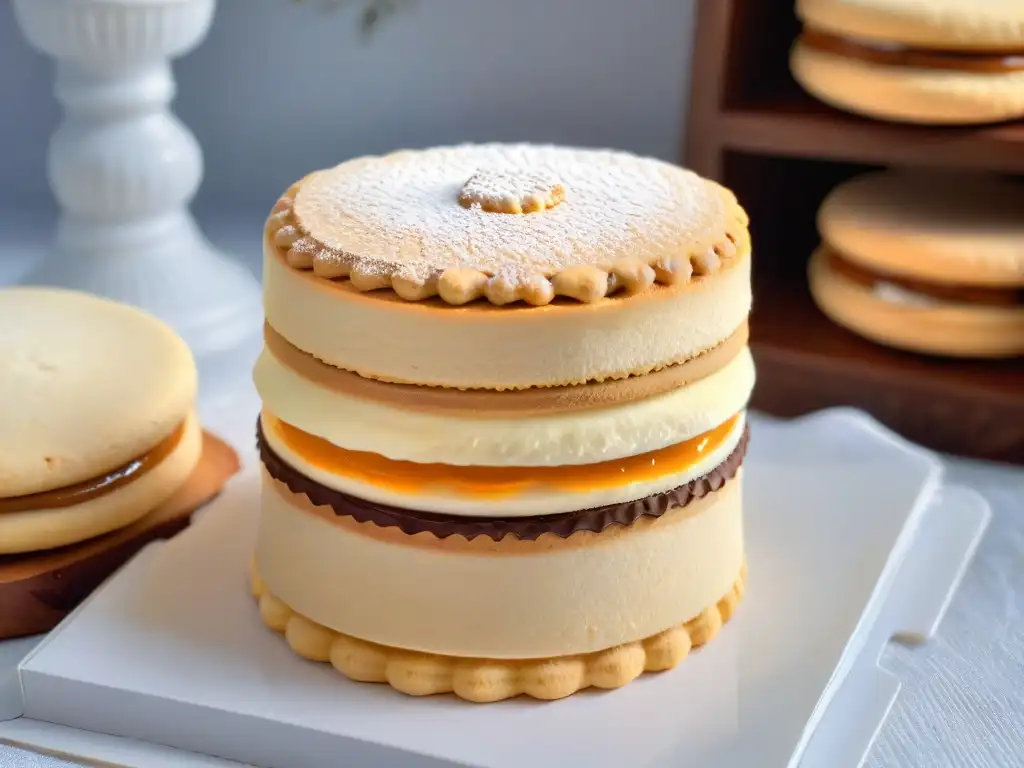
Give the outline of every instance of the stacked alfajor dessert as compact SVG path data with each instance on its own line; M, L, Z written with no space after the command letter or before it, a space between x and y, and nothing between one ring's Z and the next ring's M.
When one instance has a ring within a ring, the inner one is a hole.
M838 186L826 198L817 215L822 242L809 263L810 292L821 311L835 322L875 342L911 351L952 357L991 358L1024 356L1024 184L977 173L898 170L862 174Z
M834 107L877 119L918 124L959 125L987 123L1024 118L1024 4L1018 0L796 0L796 12L804 28L792 50L790 66L795 79L811 94Z
M520 145L483 145L412 151L359 159L310 175L287 191L275 207L265 230L265 348L253 374L263 403L258 432L264 490L252 581L262 617L302 656L328 662L353 680L384 682L413 695L449 692L473 701L492 701L522 694L550 700L590 686L617 688L646 671L669 669L714 635L730 616L745 582L740 470L747 442L744 411L755 380L747 340L751 257L746 215L730 192L681 168L623 153Z
M0 291L0 356L4 361L0 392L0 555L50 550L83 541L129 525L164 502L184 484L199 463L202 451L202 431L195 414L196 369L188 346L163 322L130 307L86 294L54 289L17 288Z
M0 290L0 634L0 638L40 633L51 629L90 592L148 542L173 535L188 525L191 512L215 495L237 466L234 451L202 430L196 414L197 375L193 357L184 341L160 320L131 307L86 294L58 289L18 287Z

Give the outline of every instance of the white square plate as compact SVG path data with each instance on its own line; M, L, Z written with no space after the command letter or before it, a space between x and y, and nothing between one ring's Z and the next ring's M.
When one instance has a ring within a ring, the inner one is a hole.
M926 634L946 603L981 524L963 527L957 570L935 578L916 602L933 606L925 612L885 601L940 481L941 467L933 458L884 432L867 418L845 409L787 423L753 419L754 439L746 465L749 589L733 623L710 645L670 673L648 676L616 692L580 694L553 704L519 700L484 706L469 705L449 697L410 699L383 687L351 683L327 666L302 661L260 623L244 580L257 511L257 474L248 470L189 530L171 542L150 546L46 639L20 666L26 718L187 749L259 765L300 766L468 765L501 767L530 765L645 766L784 766L796 763L821 716L833 728L829 700L859 663L873 667L882 645L895 630ZM870 632L886 606L884 633ZM855 708L860 700L855 690L845 706ZM863 731L869 741L878 723Z

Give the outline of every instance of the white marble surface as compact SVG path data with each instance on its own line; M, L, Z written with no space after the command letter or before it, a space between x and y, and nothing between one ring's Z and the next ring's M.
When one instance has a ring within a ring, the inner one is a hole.
M0 768L65 768L71 764L60 759L46 755L40 755L0 743Z
M951 458L947 460L950 481L975 488L987 498L993 509L992 523L934 642L914 649L893 643L882 657L882 664L900 677L904 685L865 765L869 768L1024 768L1024 470ZM43 250L46 217L30 216L0 216L0 285L14 281ZM222 249L239 255L255 270L259 256L259 219L223 219L202 222L210 235ZM33 754L0 744L0 768L65 768L71 764L55 758Z

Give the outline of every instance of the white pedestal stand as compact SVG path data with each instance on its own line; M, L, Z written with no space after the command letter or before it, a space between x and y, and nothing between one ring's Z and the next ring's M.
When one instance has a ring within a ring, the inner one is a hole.
M14 0L15 14L29 43L57 59L56 96L65 109L65 119L51 140L48 161L49 182L62 209L55 252L26 277L26 283L62 286L91 292L139 306L166 321L185 338L203 369L203 357L232 349L262 326L258 283L245 268L222 257L202 235L187 208L202 179L202 155L195 137L167 108L176 91L169 60L192 49L207 34L214 11L214 0Z

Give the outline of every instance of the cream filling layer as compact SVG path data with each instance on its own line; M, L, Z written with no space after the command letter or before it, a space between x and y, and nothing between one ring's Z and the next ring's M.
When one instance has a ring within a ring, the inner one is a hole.
M576 546L551 547L541 538L532 553L452 550L426 533L408 538L408 546L380 540L358 529L350 530L300 508L291 493L264 473L256 555L258 569L271 592L299 613L338 632L387 646L454 656L493 658L538 658L590 652L645 638L691 619L730 590L743 563L741 474L718 491L693 503L701 508L600 534L578 533Z
M575 491L539 486L506 497L490 498L460 494L457 489L435 486L416 493L398 491L325 470L305 459L285 442L273 428L264 423L264 434L271 448L290 465L306 476L327 487L367 500L396 507L434 513L483 517L521 517L569 512L636 500L677 488L709 472L724 461L739 444L745 425L745 414L741 414L725 439L684 470L659 477L615 486Z
M371 402L325 388L302 377L265 349L255 365L254 381L265 408L284 422L346 449L375 453L390 459L464 466L555 466L588 464L645 453L679 443L718 426L745 407L754 386L754 365L749 349L744 350L719 371L678 390L647 399L606 408L514 418L461 417L410 411L386 404Z
M987 306L938 302L931 304L898 303L850 280L830 269L821 249L812 256L808 269L810 290L816 304L833 321L876 342L927 353L974 357L1006 357L1024 355L1024 308Z
M389 381L468 388L506 389L575 383L644 371L693 357L726 339L746 320L751 306L750 257L747 253L723 271L674 287L658 287L636 297L616 297L589 305L555 303L544 307L500 307L472 304L464 307L438 306L430 302L408 302L383 294L365 293L287 266L271 245L264 241L264 303L267 322L293 345L331 365Z

